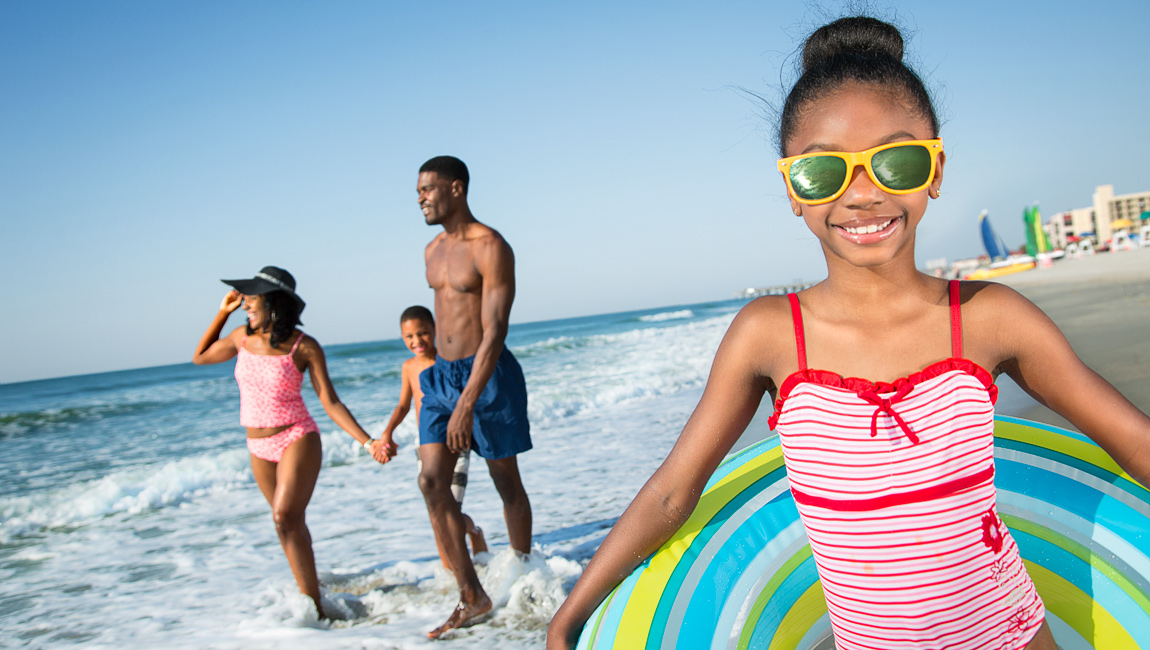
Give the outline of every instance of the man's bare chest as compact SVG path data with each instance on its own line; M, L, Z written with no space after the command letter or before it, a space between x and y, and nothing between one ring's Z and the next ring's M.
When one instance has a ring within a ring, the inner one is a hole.
M429 256L427 267L427 279L431 288L437 291L447 289L463 293L480 293L482 286L482 277L476 268L471 255L467 254L459 254L453 251L436 251Z

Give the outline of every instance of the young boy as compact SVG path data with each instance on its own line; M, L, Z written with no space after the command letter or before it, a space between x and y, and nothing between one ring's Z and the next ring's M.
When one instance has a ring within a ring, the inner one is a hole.
M390 446L394 429L403 421L414 401L417 421L423 396L419 381L419 374L435 363L437 354L435 343L434 316L425 306L411 306L403 312L400 319L402 339L415 356L403 363L401 370L401 390L399 402L380 438L382 444ZM470 450L460 453L456 463L452 480L451 491L457 503L462 504L466 487ZM482 531L467 514L462 514L473 555L487 550L485 539ZM444 554L441 541L437 537L436 542L439 553L445 567L452 570ZM420 471L423 464L419 461Z

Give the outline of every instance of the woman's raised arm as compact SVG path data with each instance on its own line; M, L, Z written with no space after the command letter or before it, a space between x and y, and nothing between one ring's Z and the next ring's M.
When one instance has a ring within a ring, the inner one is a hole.
M238 291L232 290L225 295L221 302L219 310L198 344L192 360L193 364L202 365L219 363L232 359L238 352L238 343L232 334L220 340L219 336L228 318L243 303L243 297Z

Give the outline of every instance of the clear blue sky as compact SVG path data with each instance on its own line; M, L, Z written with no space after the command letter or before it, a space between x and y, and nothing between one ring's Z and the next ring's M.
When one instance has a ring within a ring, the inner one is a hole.
M433 235L416 206L416 168L432 155L451 153L472 169L471 206L478 217L501 231L517 252L518 290L513 323L727 298L742 288L821 277L825 270L816 241L787 209L768 117L738 87L773 98L790 73L795 47L823 18L805 2L492 3L68 1L25 2L0 2L0 224L0 382L186 361L226 290L220 277L249 277L266 263L292 270L307 304L305 327L324 344L396 338L401 309L433 300L423 276L422 250ZM875 12L907 28L911 58L938 96L948 156L943 199L933 202L919 233L919 260L981 253L975 217L985 207L1009 245L1022 242L1021 209L1037 200L1044 214L1089 205L1095 185L1111 183L1119 194L1150 189L1147 64L1150 3L1144 2L996 2L875 4Z

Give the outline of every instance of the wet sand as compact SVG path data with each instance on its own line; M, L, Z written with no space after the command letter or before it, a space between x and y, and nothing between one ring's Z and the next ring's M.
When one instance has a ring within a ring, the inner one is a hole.
M1014 288L1036 304L1059 326L1081 359L1114 386L1143 412L1150 412L1150 248L1114 253L1101 253L1093 256L1055 262L1052 268L1036 269L995 279ZM1025 398L1021 412L1000 412L1073 429L1068 422L1044 406ZM999 377L998 384L1014 383L1006 377Z

